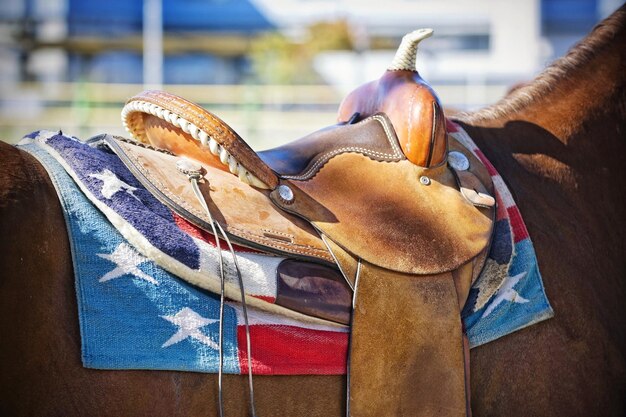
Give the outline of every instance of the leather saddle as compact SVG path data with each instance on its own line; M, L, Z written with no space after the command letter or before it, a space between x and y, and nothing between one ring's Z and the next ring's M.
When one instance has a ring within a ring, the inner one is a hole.
M471 284L482 268L491 239L495 212L492 183L486 168L463 146L447 135L443 113L436 95L413 67L417 43L432 32L422 29L406 36L390 69L378 80L354 91L341 104L338 123L280 147L256 153L232 128L213 114L180 97L158 91L146 91L130 99L122 112L123 123L136 141L107 138L107 142L149 191L181 216L209 232L212 223L191 189L188 178L176 169L181 157L201 166L200 190L217 221L234 243L287 257L291 276L314 265L325 284L307 292L290 292L276 302L284 314L351 325L348 379L348 414L353 416L396 415L469 416L468 348L459 317ZM261 308L277 308L248 296L245 300ZM235 287L225 289L227 297L240 299ZM206 284L207 289L218 292L214 285Z

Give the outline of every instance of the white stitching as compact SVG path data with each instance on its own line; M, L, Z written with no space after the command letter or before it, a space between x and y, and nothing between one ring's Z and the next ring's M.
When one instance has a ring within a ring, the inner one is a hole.
M356 152L364 154L366 156L373 156L387 160L394 160L398 158L404 159L404 155L401 151L396 141L394 140L386 120L381 115L374 115L364 120L364 121L372 119L378 121L381 125L394 152L392 154L384 153L361 147L349 147L339 148L322 155L306 172L300 175L283 175L281 178L299 180L306 180L311 178L318 170L321 166L338 154L350 152Z

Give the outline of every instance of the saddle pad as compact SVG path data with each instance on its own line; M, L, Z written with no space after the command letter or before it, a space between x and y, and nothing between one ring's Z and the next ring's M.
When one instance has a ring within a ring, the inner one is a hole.
M493 166L465 131L455 123L447 121L447 131L482 161L492 178L496 191L495 195L497 207L493 239L485 265L479 276L472 286L462 316L471 347L483 344L515 331L552 317L554 313L546 296L534 249L520 212L508 188Z
M85 367L99 369L139 369L192 371L218 373L219 297L180 280L137 252L87 198L61 165L48 153L52 148L65 149L68 155L81 148L106 158L107 153L53 132L37 132L21 142L20 148L29 152L43 164L54 183L63 208L72 249L81 336L82 362ZM252 365L254 374L345 374L348 339L346 327L332 327L301 322L279 315L273 315L248 307L249 320L251 325ZM224 373L247 374L246 335L240 303L229 302L225 307ZM147 201L145 190L136 189L132 193ZM246 269L246 275L249 279L254 270ZM48 152L40 146L49 143Z
M162 369L216 372L218 356L211 343L217 341L218 329L216 322L220 299L174 277L157 264L138 253L85 197L64 170L74 166L90 166L89 160L106 159L111 172L128 182L132 189L123 187L113 194L128 195L126 213L146 207L138 201L148 193L133 178L116 156L64 135L44 131L31 134L21 142L22 148L35 155L47 169L56 185L64 208L72 245L81 328L83 362L86 367L105 369ZM464 323L472 348L553 316L553 312L545 295L531 242L510 194L492 167L459 126L449 124L450 133L483 160L494 178L499 207L496 231L487 266L472 288L469 301L463 313ZM252 348L253 372L257 374L345 374L348 337L345 328L320 325L268 314L257 309L250 309L252 328ZM246 373L246 358L244 338L239 303L231 302L227 307L226 338L231 345L226 350L226 373ZM261 268L268 276L249 277L252 268L244 272L246 281L271 282L276 272ZM117 267L112 254L118 249L134 262ZM196 326L185 334L180 325L186 317ZM191 231L172 217L170 226ZM272 302L271 291L255 296ZM166 208L157 201L151 208L157 213ZM160 285L153 285L146 278L154 278ZM98 174L107 167L93 167ZM241 251L238 247L238 256L252 255ZM181 257L181 253L167 255Z

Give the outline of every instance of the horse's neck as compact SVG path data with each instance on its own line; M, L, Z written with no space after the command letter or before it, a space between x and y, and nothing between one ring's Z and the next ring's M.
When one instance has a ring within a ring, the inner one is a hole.
M538 77L536 81L514 93L496 106L460 119L470 134L511 187L524 214L529 213L531 218L541 228L568 225L573 232L566 238L575 240L582 235L615 243L615 248L623 247L624 232L623 221L625 206L624 191L626 187L626 26L626 7L619 11L599 27L564 59ZM590 52L584 59L580 59L583 52Z
M522 120L543 128L565 144L582 129L585 122L608 108L616 106L606 106L613 100L624 100L624 90L626 83L626 4L612 15L601 23L584 39L569 51L566 56L558 60L544 71L530 84L516 90L498 103L481 111L461 116L461 120L475 126L490 127L502 127L509 122Z
M484 150L504 172L515 166L516 169L506 174L514 177L522 171L532 175L537 180L547 180L557 184L569 198L581 198L594 200L594 189L605 186L617 192L623 184L626 125L626 5L601 24L566 56L545 71L531 84L518 90L496 105L461 119Z
M548 181L558 186L560 192L572 201L582 199L597 202L597 189L604 187L610 188L613 194L622 194L626 172L626 90L622 86L615 90L616 94L606 94L601 102L597 97L587 99L580 95L582 89L573 92L571 96L563 95L562 100L548 100L544 103L538 103L515 117L488 121L492 126L463 124L470 135L505 178L513 181L517 177L525 177L525 183ZM596 109L586 104L598 99ZM590 113L581 115L580 110L586 108ZM561 109L560 113L554 109Z

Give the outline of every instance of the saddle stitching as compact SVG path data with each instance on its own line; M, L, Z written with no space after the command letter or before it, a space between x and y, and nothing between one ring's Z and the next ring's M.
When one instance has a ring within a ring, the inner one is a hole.
M331 259L325 252L314 247L307 245L300 244L281 240L284 244L282 248L285 246L298 248L303 248L304 250L308 250L308 252L298 251L292 248L292 251L303 255L311 255L317 252L317 256L322 256L326 259L330 261ZM235 227L227 227L227 230L233 230L238 232L243 235L254 237L258 239L258 243L265 242L265 240L274 241L269 237L252 233L246 231ZM271 245L273 244L262 243L266 245L273 247L277 249L281 249L281 246ZM267 232L278 235L283 235L288 237L290 236L279 232Z
M372 156L392 162L406 158L400 149L389 128L387 121L381 115L374 115L364 119L364 121L372 119L380 123L386 135L386 137L394 153L385 153L362 147L345 147L336 149L320 156L315 163L302 174L298 175L283 175L280 177L284 179L301 180L307 180L313 177L319 170L322 166L335 156L344 153L354 152L363 154L365 156Z
M290 244L295 238L295 236L294 235L278 231L274 231L269 229L261 229L262 232L279 236L284 237L288 239L290 239Z

